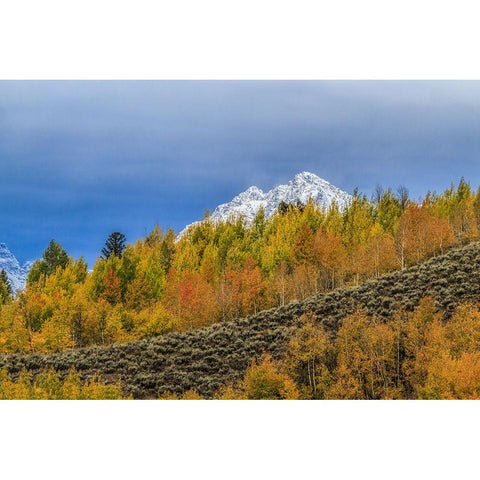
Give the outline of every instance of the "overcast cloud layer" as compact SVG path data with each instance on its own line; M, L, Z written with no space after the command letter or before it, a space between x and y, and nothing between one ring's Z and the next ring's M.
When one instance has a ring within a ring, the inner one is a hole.
M5 241L21 261L40 256L50 238L56 238L75 258L83 254L92 264L110 231L121 230L132 241L150 231L157 222L163 227L171 226L178 230L202 216L206 207L212 209L253 184L265 190L286 182L299 171L310 171L351 193L355 187L370 195L377 184L395 187L404 183L415 198L430 190L442 190L463 176L476 188L480 183L480 82L282 82L278 81L248 82L0 82L0 242Z

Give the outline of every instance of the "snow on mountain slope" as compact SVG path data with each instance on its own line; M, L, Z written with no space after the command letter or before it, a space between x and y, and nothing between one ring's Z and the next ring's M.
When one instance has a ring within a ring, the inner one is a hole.
M3 269L6 273L11 285L13 291L15 292L25 288L27 278L29 269L31 268L32 262L27 262L23 265L20 265L17 259L10 251L5 243L0 243L0 271Z
M212 219L217 220L227 220L231 215L239 214L243 215L248 222L252 221L261 206L264 208L266 217L270 217L277 209L280 202L293 203L300 201L305 204L310 198L322 207L328 208L334 199L340 208L344 208L349 201L351 197L350 195L317 176L308 172L303 172L298 174L287 185L280 185L265 193L256 187L251 187L244 192L235 197L231 202L218 206L211 215Z
M215 221L223 220L242 215L248 222L252 222L259 209L263 207L267 218L272 216L282 201L295 204L298 200L305 204L310 198L321 207L329 208L334 200L341 210L349 203L352 196L314 174L307 172L298 173L287 185L280 185L265 193L254 185L238 195L229 202L218 206L211 215L211 219ZM181 237L191 225L188 225L180 234Z

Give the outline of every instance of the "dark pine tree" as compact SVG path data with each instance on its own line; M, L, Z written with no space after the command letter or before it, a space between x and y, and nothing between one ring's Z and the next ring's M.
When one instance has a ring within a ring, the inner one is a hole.
M105 243L105 247L101 251L103 259L108 259L111 255L115 255L120 259L125 248L126 239L125 235L119 232L114 232L110 234Z
M288 203L282 200L279 204L277 208L278 213L283 216L289 211L290 211L296 208L297 209L301 212L303 212L305 208L305 204L304 204L299 200L297 200L296 204L292 204L291 202Z
M288 211L290 204L282 200L279 204L277 208L277 210L282 216L286 214Z
M2 269L0 273L0 303L6 303L11 297L13 292L12 289L10 282L5 271L5 270Z
M299 200L297 200L295 207L300 211L298 212L303 212L305 209L306 205L302 202Z
M69 259L66 252L59 243L52 239L43 254L42 259L35 261L28 275L27 283L36 283L42 276L45 278L53 274L59 267L63 269L67 266Z
M59 266L63 269L67 266L68 262L68 256L66 252L59 243L52 239L43 254L43 259L46 264L47 276L48 276L54 273Z
M10 294L10 296L13 292L10 281L8 278L7 274L3 268L0 273L0 281L4 283L5 287L7 290L8 294Z

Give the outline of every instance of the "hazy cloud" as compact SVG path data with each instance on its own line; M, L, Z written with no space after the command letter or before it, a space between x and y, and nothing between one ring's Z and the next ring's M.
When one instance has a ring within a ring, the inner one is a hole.
M476 187L480 182L478 163L480 148L480 82L261 82L44 82L0 82L0 236L22 260L39 255L51 237L57 238L73 255L85 254L90 262L96 257L107 234L114 229L123 230L132 241L149 230L157 223L178 229L201 216L206 207L213 208L252 184L268 189L303 170L310 170L351 193L355 186L369 194L377 183L394 186L406 184L415 197L430 189L441 190L464 175Z

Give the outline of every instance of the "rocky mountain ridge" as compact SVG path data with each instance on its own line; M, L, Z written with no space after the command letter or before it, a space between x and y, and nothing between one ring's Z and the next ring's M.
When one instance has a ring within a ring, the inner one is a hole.
M260 188L253 186L236 196L229 202L217 206L210 217L214 221L225 221L242 215L248 223L251 223L262 206L267 218L273 215L281 202L296 204L299 201L305 204L310 198L321 207L328 209L334 201L340 209L344 209L351 200L352 196L325 180L310 172L301 172L286 184L277 186L267 192L263 192ZM181 232L180 236L184 234L187 229L199 222L189 225Z
M33 262L27 261L22 266L11 252L5 243L0 243L0 271L3 269L6 273L11 285L13 291L16 292L25 288L28 274Z

